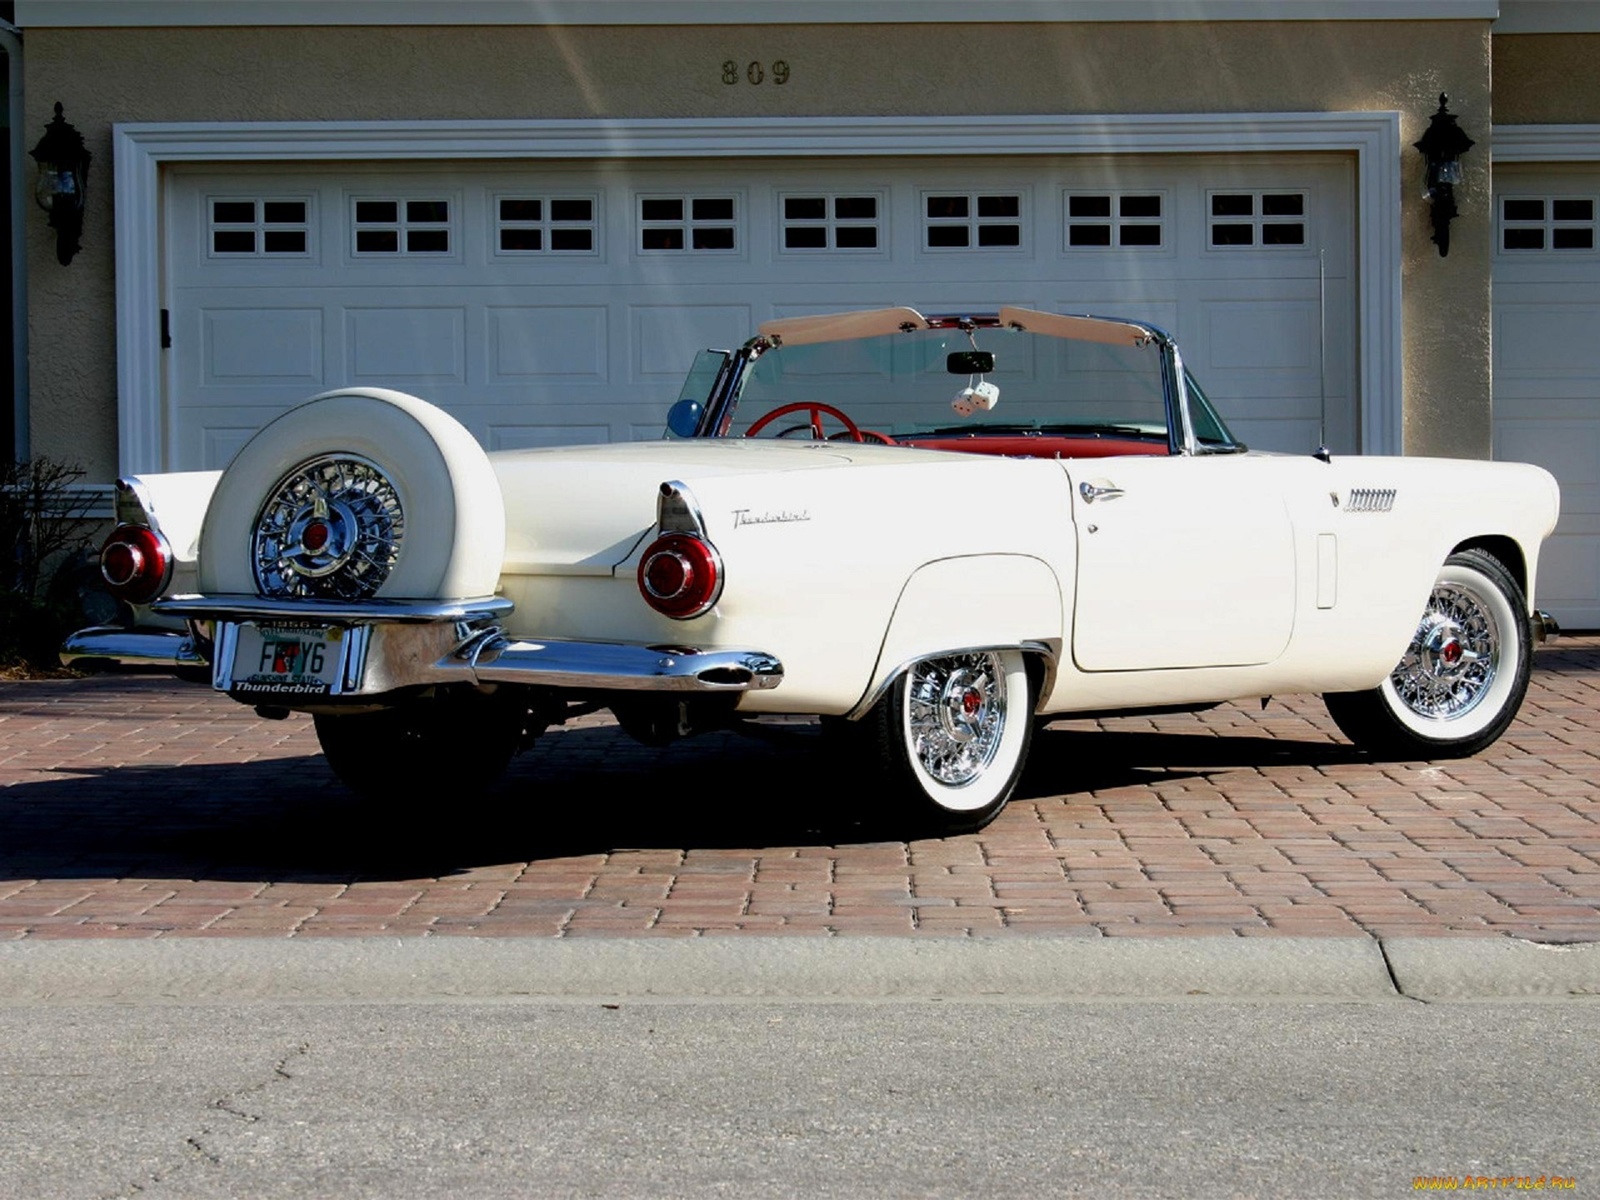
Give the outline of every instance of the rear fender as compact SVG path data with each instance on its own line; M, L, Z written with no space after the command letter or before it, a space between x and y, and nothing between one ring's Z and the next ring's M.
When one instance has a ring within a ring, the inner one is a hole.
M115 515L117 524L143 525L162 534L168 542L176 562L193 564L203 520L222 471L141 474L120 479L116 482Z
M909 664L930 656L964 650L1020 647L1044 669L1038 696L1048 696L1062 644L1063 594L1058 577L1044 561L1027 555L958 556L926 564L913 573L900 592L874 671L871 685L849 716L863 716Z

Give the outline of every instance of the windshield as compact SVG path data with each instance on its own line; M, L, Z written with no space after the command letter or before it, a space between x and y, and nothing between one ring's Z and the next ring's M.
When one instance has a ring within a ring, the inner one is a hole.
M916 445L1001 435L1113 438L1147 444L1154 453L1169 442L1164 350L1156 339L1097 341L1045 336L1009 326L925 329L835 341L811 341L773 347L756 357L741 378L735 407L722 427L723 436L845 438L858 428L866 440ZM1224 426L1194 385L1199 442L1211 448L1233 445Z

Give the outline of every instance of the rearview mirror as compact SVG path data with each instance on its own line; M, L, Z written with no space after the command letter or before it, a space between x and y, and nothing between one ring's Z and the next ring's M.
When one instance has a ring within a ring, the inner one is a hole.
M972 350L951 352L947 358L947 372L954 375L973 375L995 371L995 355L991 352Z

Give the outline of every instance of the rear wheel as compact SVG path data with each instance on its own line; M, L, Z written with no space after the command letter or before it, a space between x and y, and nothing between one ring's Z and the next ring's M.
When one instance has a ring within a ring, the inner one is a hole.
M326 759L341 782L366 800L400 805L433 800L446 803L457 797L483 793L501 776L513 755L536 733L527 707L511 697L465 689L447 689L372 713L316 714L313 722Z
M1444 563L1409 647L1389 677L1369 691L1328 694L1323 698L1337 726L1360 747L1382 757L1405 759L1466 757L1497 741L1516 715L1530 680L1533 650L1526 603L1519 585L1500 561L1484 551L1473 549L1454 554Z
M1022 772L1032 735L1032 688L1021 651L1016 650L968 652L922 659L906 671L863 721L865 735L871 739L874 763L887 783L892 797L915 823L938 835L972 832L989 823L1006 804Z

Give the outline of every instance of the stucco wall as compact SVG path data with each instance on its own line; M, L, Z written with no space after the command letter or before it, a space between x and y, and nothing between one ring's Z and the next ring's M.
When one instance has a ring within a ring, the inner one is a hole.
M1600 62L1600 34L1497 35L1493 38L1495 123L1500 125L1600 123L1600 81L1596 64Z
M42 220L30 226L33 444L38 452L84 460L94 478L110 478L116 462L113 270L110 136L112 122L455 118L660 117L1399 110L1404 142L1405 445L1409 452L1486 456L1489 446L1489 27L1487 22L1188 23L708 27L279 28L35 30L27 33L27 125L41 129L58 99L95 154L82 254L70 268L58 267ZM1448 260L1431 246L1414 141L1442 91L1480 146L1469 158ZM762 85L746 83L742 68L751 61L768 65ZM769 65L780 60L789 65L789 81L776 86ZM724 84L722 63L740 63L739 84Z

